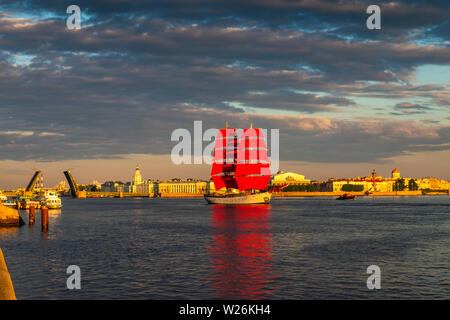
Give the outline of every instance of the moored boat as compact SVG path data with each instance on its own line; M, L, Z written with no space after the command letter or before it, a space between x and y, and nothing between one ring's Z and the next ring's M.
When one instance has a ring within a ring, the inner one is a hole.
M348 194L344 194L335 199L338 200L353 200L357 197L354 195Z
M211 176L215 186L216 192L208 193L204 195L206 201L210 204L223 204L227 205L246 204L266 204L270 203L272 192L267 190L269 181L271 176L269 159L267 153L267 149L261 129L255 128L243 129L241 136L237 129L227 127L224 129L220 129L216 138Z
M61 199L60 199L55 191L47 191L39 197L40 205L45 206L50 209L58 209L62 208L62 204Z
M4 206L12 208L16 207L16 203L14 201L6 200L7 201L0 203Z
M33 206L37 209L38 208L40 208L40 202L32 197L28 196L20 196L16 201L16 209L21 210L27 210L32 206Z

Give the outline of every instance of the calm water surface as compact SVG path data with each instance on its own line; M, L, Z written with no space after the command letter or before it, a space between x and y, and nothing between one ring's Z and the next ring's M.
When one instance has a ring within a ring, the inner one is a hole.
M316 299L382 299L391 298L450 299L450 196L431 197L399 197L359 198L355 201L336 201L331 198L274 199L271 205L262 205L227 207L206 205L202 199L63 199L64 208L61 213L51 213L49 219L49 233L43 234L40 230L40 213L34 227L0 229L0 246L5 254L18 299ZM66 290L66 268L70 265L79 265L82 275L81 290ZM369 291L366 286L366 267L374 264L381 268L381 290ZM27 214L22 211L22 216L27 223Z

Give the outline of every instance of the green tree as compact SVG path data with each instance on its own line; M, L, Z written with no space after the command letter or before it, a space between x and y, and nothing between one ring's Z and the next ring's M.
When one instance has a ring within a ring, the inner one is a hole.
M364 190L364 186L362 185L346 184L342 186L342 191L349 192L360 192Z
M398 178L394 185L394 191L404 191L406 187L405 180L402 178L399 179Z
M412 180L409 180L408 187L410 191L414 191L418 190L419 186L418 188L418 185L414 179L410 179Z
M306 185L290 185L281 190L284 192L313 192L314 190L314 185L312 184L308 184Z
M349 192L353 191L353 185L351 184L346 184L342 186L342 191Z

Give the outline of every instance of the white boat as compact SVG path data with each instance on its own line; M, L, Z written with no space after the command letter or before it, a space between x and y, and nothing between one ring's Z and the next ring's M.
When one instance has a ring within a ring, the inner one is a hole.
M16 203L11 201L8 201L1 203L2 205L7 207L14 208L16 207Z
M1 205L10 207L14 207L15 205L14 201L12 201L0 191L0 203Z
M60 199L55 191L47 191L39 198L41 205L41 206L45 206L50 209L58 209L62 208L62 204Z

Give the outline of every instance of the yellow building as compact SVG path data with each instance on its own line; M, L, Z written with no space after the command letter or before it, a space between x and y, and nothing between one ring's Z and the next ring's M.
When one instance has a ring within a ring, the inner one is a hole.
M310 184L311 180L307 179L306 180L304 175L303 175L291 172L284 172L280 171L272 177L269 184L276 186L287 184L288 185L297 185Z
M124 186L123 182L117 181L107 181L101 185L101 192L124 192Z
M204 194L207 188L207 184L209 184L209 182L197 180L172 180L170 181L165 181L158 183L158 193L163 194Z
M363 190L360 190L365 192L370 190L373 189L373 185L366 181L362 180L345 179L343 180L339 179L337 180L331 180L327 182L327 190L330 191L335 192L339 192L343 191L343 186L348 184L353 185L361 185L363 188Z
M146 181L141 181L141 183L135 186L136 193L149 194L153 194L157 188L157 184L151 180L150 179Z
M332 179L327 182L327 190L335 192L347 191L343 189L344 185L362 186L361 192L390 192L394 191L394 187L395 183L400 177L400 173L396 168L392 172L392 178L384 178L375 174L377 173L374 171L372 176L369 176L361 178L359 177L355 179ZM404 183L407 183L406 179Z
M124 192L136 193L139 192L137 187L143 183L142 179L142 175L141 175L139 166L137 165L136 165L134 177L132 182L127 183L124 187Z
M401 178L400 173L401 172L397 169L394 169L392 172L392 179L399 179Z
M402 177L398 169L394 169L392 172L391 178L384 178L380 176L375 176L375 184L373 183L374 177L370 176L362 178L350 179L331 179L326 184L326 190L329 191L338 192L342 191L343 186L347 184L354 185L363 185L363 192L391 192L395 191L395 184L400 179L404 179L405 191L409 191L409 184L411 180L414 180L418 186L418 190L425 190L429 189L434 190L450 190L450 183L444 180L430 177L421 179L417 179Z
M419 189L426 190L428 189L433 190L450 190L450 183L447 181L439 179L432 177L426 177L428 178L417 179L416 181L419 186Z

